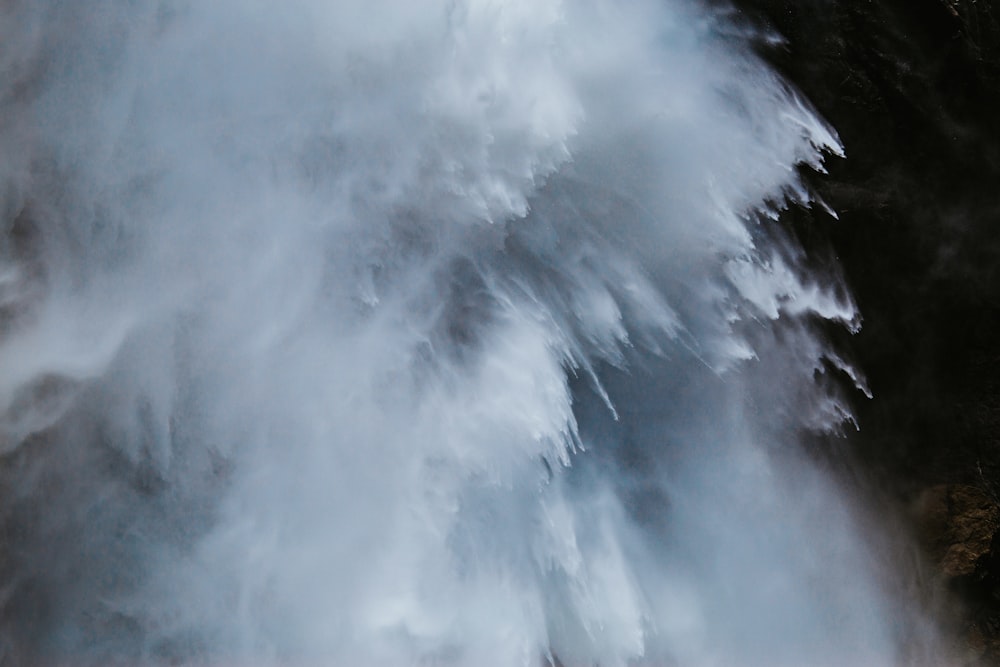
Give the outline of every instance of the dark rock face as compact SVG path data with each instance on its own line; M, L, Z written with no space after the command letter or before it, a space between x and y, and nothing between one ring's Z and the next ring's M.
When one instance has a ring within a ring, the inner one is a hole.
M1000 360L1000 236L995 229L1000 219L1000 24L990 2L924 2L761 2L762 9L776 30L790 37L787 45L769 54L842 135L848 159L830 162L830 177L815 179L815 187L841 218L838 223L814 214L801 234L827 235L845 270L865 319L864 331L851 343L878 399L858 404L865 446L858 450L893 479L921 485L941 478L968 479L975 464L995 466L995 405L987 399L997 388L993 379Z
M1000 580L1000 533L996 532L1000 509L995 498L974 486L955 484L941 484L926 489L914 505L917 534L925 553L936 568L942 583L963 603L951 617L943 620L959 641L956 653L972 664L995 665L1000 658Z
M992 498L976 487L964 485L936 485L926 490L916 504L919 533L925 549L944 575L953 579L975 574L979 560L990 552L998 518L998 506Z
M865 489L879 488L899 506L916 506L928 555L969 613L965 635L989 664L1000 664L1000 585L1000 538L994 537L1000 478L1000 3L987 0L746 0L739 3L746 20L781 34L788 41L763 53L782 70L840 133L848 159L829 161L830 175L812 178L813 187L839 216L837 221L819 211L793 213L790 224L821 261L832 253L843 267L864 318L862 333L845 343L867 375L875 398L856 401L859 430L845 441L855 465L851 471Z

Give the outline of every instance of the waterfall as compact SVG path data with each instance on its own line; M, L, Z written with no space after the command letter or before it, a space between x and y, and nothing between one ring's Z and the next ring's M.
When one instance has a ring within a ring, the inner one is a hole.
M864 380L826 339L832 326L856 331L861 319L840 276L819 269L778 218L789 206L819 206L798 174L842 153L836 133L752 49L765 35L732 24L725 12L680 0L365 0L217 0L206 2L11 0L0 5L0 190L4 228L0 255L1 659L13 664L136 665L580 666L671 665L685 666L897 665L902 617L871 566L872 556L841 491L804 453L802 438L851 426L841 375Z

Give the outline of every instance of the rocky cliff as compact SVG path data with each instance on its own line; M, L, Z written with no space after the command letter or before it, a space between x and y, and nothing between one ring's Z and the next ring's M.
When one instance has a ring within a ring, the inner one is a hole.
M845 448L854 462L846 475L861 489L911 518L926 558L963 610L950 618L969 657L1000 665L1000 538L996 537L1000 466L1000 215L1000 6L989 0L750 0L740 3L746 21L781 34L785 39L765 51L840 133L848 158L830 162L830 175L814 178L813 185L839 217L838 221L820 211L794 213L791 224L815 253L840 262L864 317L863 331L845 343L867 375L875 398L858 397L855 408L861 430L825 447Z

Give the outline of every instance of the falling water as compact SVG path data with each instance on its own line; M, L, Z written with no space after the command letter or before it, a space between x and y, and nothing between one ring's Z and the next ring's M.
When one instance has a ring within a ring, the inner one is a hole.
M751 49L756 35L729 25L724 15L681 0L454 0L434 4L394 0L217 0L206 2L12 0L0 4L0 188L4 226L0 278L0 444L3 454L3 664L478 666L676 665L685 666L896 665L901 621L869 564L871 558L836 488L800 455L802 436L841 427L850 415L825 375L849 368L823 339L824 327L856 328L860 319L839 277L809 271L809 258L776 220L784 207L815 205L797 173L841 152L836 135Z

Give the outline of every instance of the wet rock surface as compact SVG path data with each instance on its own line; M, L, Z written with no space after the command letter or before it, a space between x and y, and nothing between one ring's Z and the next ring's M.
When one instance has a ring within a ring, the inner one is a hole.
M997 528L998 506L993 498L976 487L964 485L938 485L925 490L918 503L918 515L921 540L928 554L937 565L943 575L954 580L976 573L981 560L991 554L991 544Z
M818 261L841 265L865 320L860 334L842 343L867 376L875 398L858 397L854 407L861 430L826 446L853 461L845 475L861 491L879 497L886 507L912 512L916 540L937 581L958 605L945 605L959 643L970 664L1000 664L1000 539L997 535L997 503L1000 481L1000 3L987 0L833 0L746 0L739 3L746 21L781 34L785 41L764 51L839 132L848 158L828 160L829 175L812 178L812 186L838 215L838 221L818 210L791 212L790 223Z
M926 489L914 505L918 540L945 589L959 602L950 618L943 620L950 627L956 655L964 659L964 664L995 664L1000 657L1000 536L997 529L1000 509L996 498L974 486L941 484Z

